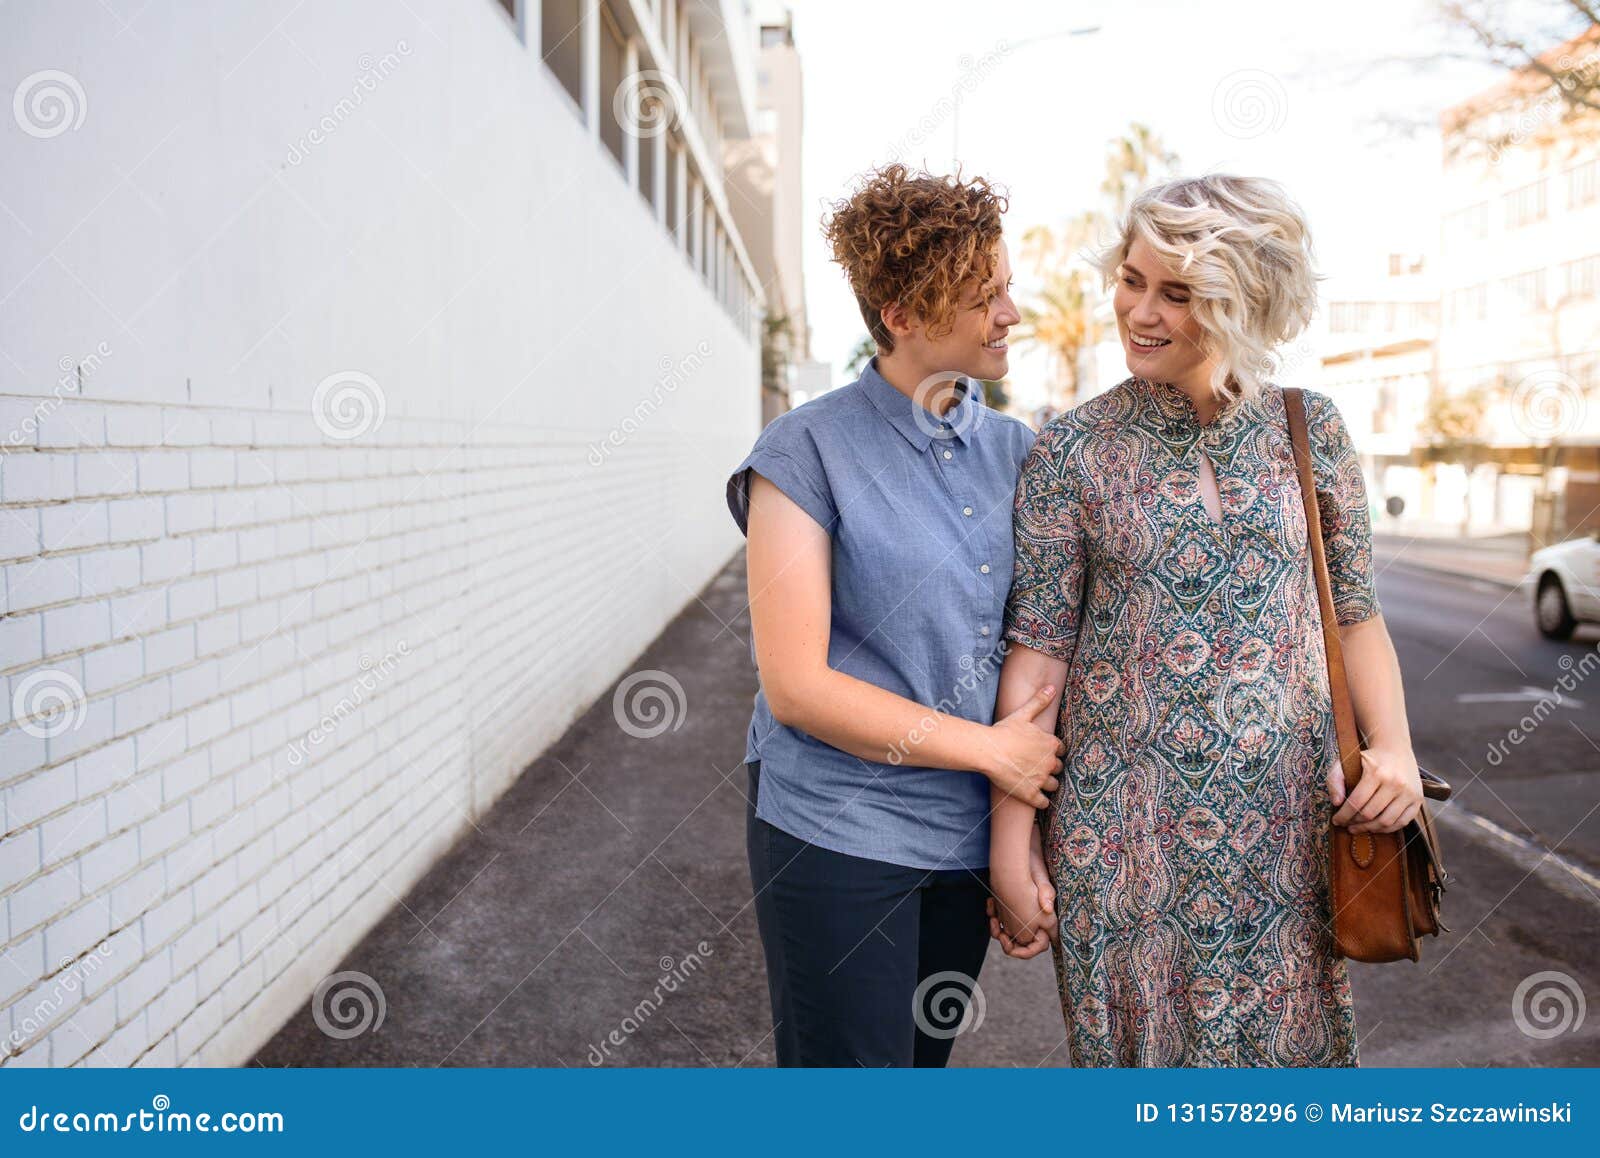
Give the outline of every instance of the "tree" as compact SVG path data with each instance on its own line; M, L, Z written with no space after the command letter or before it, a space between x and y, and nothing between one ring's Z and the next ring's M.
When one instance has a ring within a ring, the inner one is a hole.
M1468 535L1471 522L1471 477L1484 457L1482 429L1491 398L1489 388L1481 387L1469 391L1437 394L1429 401L1418 430L1434 448L1428 464L1430 473L1437 461L1453 462L1461 465L1468 481L1462 509L1461 534Z
M1464 45L1439 53L1436 59L1465 59L1488 62L1506 68L1509 74L1499 85L1451 111L1443 128L1446 149L1455 157L1481 152L1492 160L1507 148L1582 142L1600 136L1600 6L1587 0L1540 0L1521 5L1508 5L1498 0L1446 0L1438 6L1445 24Z
M1020 338L1048 351L1054 382L1050 404L1069 408L1079 401L1082 355L1101 339L1096 315L1101 299L1098 273L1085 249L1113 230L1124 216L1137 193L1154 182L1174 175L1180 160L1148 126L1134 122L1123 135L1108 142L1101 192L1107 200L1104 208L1082 212L1057 229L1038 225L1023 234L1021 254L1039 280L1039 287L1021 307Z
M1100 189L1107 199L1113 218L1121 220L1138 191L1177 172L1180 163L1177 154L1167 150L1153 130L1140 122L1132 122L1123 136L1111 140L1108 144L1106 172Z
M877 347L873 338L869 335L863 335L853 348L844 368L845 375L850 378L858 377L864 368L867 362L877 354Z

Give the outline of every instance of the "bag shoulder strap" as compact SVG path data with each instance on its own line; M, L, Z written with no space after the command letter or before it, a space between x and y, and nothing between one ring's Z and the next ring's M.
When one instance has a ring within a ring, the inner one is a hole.
M1347 792L1355 788L1361 773L1360 744L1350 696L1327 568L1303 396L1300 388L1286 387L1282 391L1291 443L1298 471L1307 524L1307 539L1319 601L1325 653L1337 739Z

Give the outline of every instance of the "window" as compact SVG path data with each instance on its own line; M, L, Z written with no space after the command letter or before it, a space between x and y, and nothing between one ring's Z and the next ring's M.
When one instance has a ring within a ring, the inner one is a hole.
M656 206L656 137L643 135L638 141L638 194L653 211ZM654 108L638 110L638 119L642 125L655 125L657 117L666 118L667 114L659 101L654 101Z
M1592 256L1567 263L1563 266L1566 296L1578 298L1593 298L1600 294L1600 256Z
M1576 167L1568 172L1568 196L1569 208L1580 208L1600 198L1600 161L1590 161Z
M619 164L624 164L624 148L623 127L617 115L617 102L613 99L623 84L626 52L624 39L608 5L602 4L599 10L601 14L599 54L600 134L603 142Z
M692 267L696 264L697 254L702 243L703 223L701 208L702 198L699 180L691 174L688 180L688 199L686 219L685 253Z
M1547 305L1545 271L1540 269L1503 279L1502 284L1509 298L1526 310L1544 309Z
M668 229L681 246L683 240L683 232L680 225L679 177L683 163L682 148L677 142L669 139L667 143L667 169L665 182L666 192L666 205L665 214Z
M1542 179L1505 195L1506 214L1506 228L1513 229L1546 219L1546 182Z
M543 0L541 7L541 53L544 61L569 95L581 108L582 100L582 84L581 77L582 61L581 30L583 0Z

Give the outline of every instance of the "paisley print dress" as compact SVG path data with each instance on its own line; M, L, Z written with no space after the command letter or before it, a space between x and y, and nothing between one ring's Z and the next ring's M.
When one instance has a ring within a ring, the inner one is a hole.
M1329 937L1327 838L1332 809L1324 778L1337 753L1306 523L1280 388L1268 384L1258 399L1233 403L1206 424L1176 386L1132 378L1047 424L1026 460L1016 497L1014 580L1005 620L1005 638L1069 663L1057 732L1068 745L1061 785L1047 813L1046 856L1057 887L1057 969L1073 1064L1081 1066L1333 1066L1358 1064L1348 971ZM1377 614L1367 494L1343 417L1325 394L1305 391L1308 425L1337 620L1346 625ZM1206 509L1200 490L1200 456L1210 460L1220 500L1221 522Z

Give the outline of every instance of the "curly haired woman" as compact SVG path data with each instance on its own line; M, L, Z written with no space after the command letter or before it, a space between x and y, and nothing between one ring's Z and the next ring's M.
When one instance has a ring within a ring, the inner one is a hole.
M1034 437L1029 427L984 406L978 381L1007 373L1007 330L1021 320L1010 296L1009 258L1000 231L1005 199L985 181L913 174L897 164L870 175L825 221L833 256L843 266L878 351L857 380L782 415L765 429L728 482L728 504L748 540L749 599L760 687L747 737L749 863L766 961L779 1065L943 1066L985 953L990 788L1030 809L1058 784L1062 743L1028 721L1055 698L1055 686L1037 687L1008 717L995 723L1003 611L1012 572L1012 507L1017 476Z
M1274 182L1217 175L1163 184L1140 195L1102 264L1131 377L1045 426L1030 453L1017 491L1015 576L1004 624L1008 642L998 706L1025 704L1039 681L1066 689L1036 721L1068 744L1062 789L1047 809L1042 843L1028 802L998 798L993 824L992 875L1005 951L1028 957L1052 941L1072 1060L1078 1066L1350 1066L1358 1059L1349 976L1331 938L1327 871L1329 823L1360 832L1395 831L1415 815L1422 801L1397 660L1375 595L1366 489L1344 420L1328 396L1304 392L1332 598L1359 727L1367 739L1360 782L1347 795L1338 761L1318 602L1308 561L1308 530L1287 428L1283 389L1264 379L1273 348L1301 331L1316 302L1309 235L1301 213ZM1051 905L1038 905L1042 870L1056 886Z

